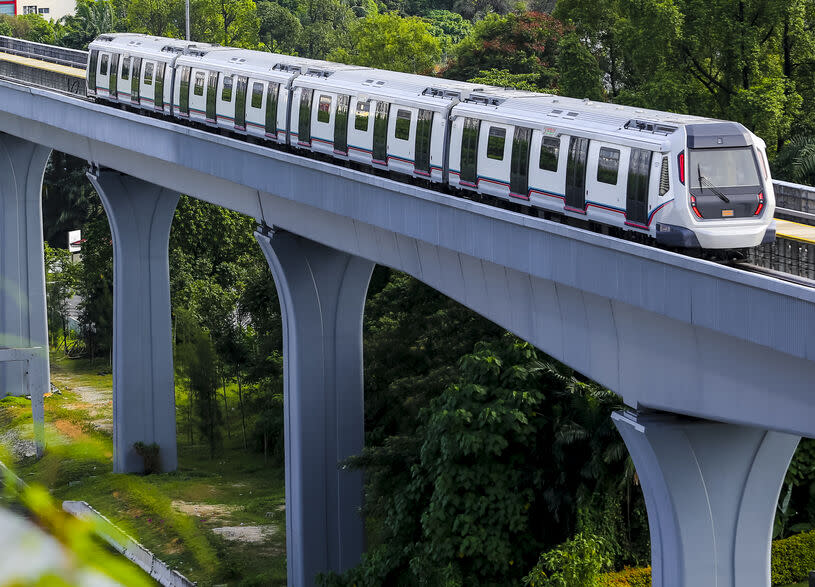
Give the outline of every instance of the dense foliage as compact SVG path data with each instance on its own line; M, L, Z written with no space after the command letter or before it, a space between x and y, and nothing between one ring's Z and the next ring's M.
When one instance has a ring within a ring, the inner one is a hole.
M351 463L366 470L369 552L361 565L343 576L325 577L327 584L394 585L581 584L602 569L648 563L647 522L636 475L608 415L620 400L457 304L406 276L380 267L374 273L365 314L366 451ZM503 86L740 121L767 141L776 177L815 184L815 4L801 0L613 0L531 0L525 4L494 0L191 0L192 39ZM179 426L191 441L207 442L214 457L224 436L239 434L245 449L263 451L273 462L282 460L282 332L277 299L270 273L253 239L254 220L184 196L178 206L170 244L174 343L177 374L188 394L178 398ZM51 247L65 247L67 229L83 229L82 262L68 271L64 254L49 249L49 310L53 343L107 362L112 348L112 246L104 209L84 178L85 163L55 152L44 181L45 236ZM185 29L184 0L77 0L76 14L54 23L33 15L0 18L0 33L82 49L102 31L130 31L181 37ZM806 441L796 455L784 484L775 527L777 537L810 528L815 518L815 444ZM79 294L81 333L68 345L66 299ZM238 387L237 407L228 405L228 386ZM630 571L631 584L645 584L641 571ZM237 409L241 428L229 415Z

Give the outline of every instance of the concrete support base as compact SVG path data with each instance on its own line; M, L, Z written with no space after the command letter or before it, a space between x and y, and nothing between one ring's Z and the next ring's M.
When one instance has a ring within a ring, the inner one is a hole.
M173 360L171 332L168 244L171 225L179 194L115 171L104 170L87 174L101 198L110 223L114 252L113 429L113 459L115 472L143 472L143 461L133 448L135 442L156 443L160 446L159 458L161 471L171 471L177 469L177 457Z
M667 414L633 414L617 412L611 415L630 452L641 482L648 512L652 549L652 583L654 587L770 587L770 545L775 510L783 479L800 437L756 428L694 419Z
M317 572L343 571L358 563L364 548L364 527L359 511L362 500L362 473L340 470L337 463L362 450L364 441L363 373L362 368L362 319L367 289L374 263L285 232L265 230L255 234L272 270L280 301L284 333L284 389L286 473L288 583L293 587L311 587Z
M41 454L44 440L43 435L44 413L43 396L48 390L50 382L44 261L43 253L42 206L41 190L43 177L51 149L0 133L0 347L37 349L35 359L0 363L0 396L31 394L37 453Z

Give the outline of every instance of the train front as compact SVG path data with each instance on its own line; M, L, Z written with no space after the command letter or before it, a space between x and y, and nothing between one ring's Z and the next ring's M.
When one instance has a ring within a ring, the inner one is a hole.
M685 125L685 144L676 146L680 152L676 158L679 183L674 211L678 227L672 223L657 227L657 241L667 245L713 249L735 249L752 247L775 240L775 223L773 219L775 207L774 192L767 162L764 142L740 124L732 122L710 122Z

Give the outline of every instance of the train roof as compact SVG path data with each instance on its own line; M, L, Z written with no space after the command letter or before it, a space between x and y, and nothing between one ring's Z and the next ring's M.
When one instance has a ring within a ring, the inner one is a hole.
M112 49L121 52L129 52L158 57L165 59L171 58L178 54L191 49L202 49L209 50L218 46L207 43L201 43L177 39L151 36L134 33L110 33L101 35L90 44L89 49Z

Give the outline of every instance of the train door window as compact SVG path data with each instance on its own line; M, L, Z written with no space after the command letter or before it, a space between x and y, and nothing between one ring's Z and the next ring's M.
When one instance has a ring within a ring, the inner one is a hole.
M355 129L361 131L367 132L369 128L369 121L370 101L357 101L355 120Z
M620 151L616 149L601 147L599 153L597 173L597 181L613 185L617 185L620 155Z
M248 78L244 76L238 76L236 92L235 117L235 127L241 129L245 129L246 125L246 112L248 83Z
M529 169L530 145L532 133L532 129L523 127L516 127L514 133L511 164L510 181L510 192L525 197L528 195L529 183Z
M631 153L628 174L626 209L626 221L643 225L647 224L648 214L648 192L650 181L650 175L652 152L648 150L632 148Z
M109 55L107 54L103 54L101 59L100 70L100 75L104 76L108 75Z
M210 72L208 76L206 103L206 118L214 123L217 119L217 93L219 74L215 72Z
M266 121L265 131L267 135L277 136L277 112L278 98L279 84L269 82L267 92L266 115Z
M96 88L96 80L98 63L99 59L98 60L99 50L91 50L90 55L88 73L88 85L91 91L95 92Z
M154 104L157 109L164 109L164 83L166 68L166 63L162 62L158 64L156 71L155 93Z
M329 123L331 115L332 97L325 95L320 95L318 106L317 121L321 123Z
M140 99L141 67L142 59L134 56L132 65L131 84L131 100L135 103L139 103Z
M415 151L415 170L429 172L430 170L430 153L433 111L429 110L419 110L417 121Z
M196 72L194 86L193 91L194 95L199 96L203 96L204 94L205 76L203 72Z
M373 144L373 152L372 156L373 160L383 163L387 163L387 135L390 107L390 103L378 100L374 119Z
M221 100L227 102L232 102L233 86L233 76L223 76L223 87L222 91Z
M298 128L298 142L310 145L311 139L311 108L313 96L313 90L308 88L301 88Z
M118 76L119 54L113 54L112 56L110 70L109 88L109 92L112 97L118 97Z
M566 207L575 208L585 212L585 197L587 158L589 145L589 138L571 137L569 147L566 175L566 193L565 203Z
M154 68L155 66L153 62L148 62L145 66L144 83L147 85L153 85Z
M334 151L343 154L348 154L348 116L350 100L350 96L341 94L338 98L337 108L335 118L334 141Z
M556 172L558 168L560 143L560 139L552 137L543 137L542 139L539 162L539 168L543 170Z
M460 179L475 185L477 178L477 159L478 145L480 130L480 120L472 118L465 118L462 132L460 174Z
M251 104L252 108L259 109L262 107L263 95L263 83L259 82L254 82L252 86L251 100Z
M122 62L122 66L121 79L124 81L128 81L130 78L130 74L131 58L125 58Z
M409 140L411 119L411 112L407 110L399 109L397 113L395 128L395 138L402 140Z
M189 114L189 97L190 87L191 67L182 67L181 76L179 98L179 108L181 113L187 115Z
M506 137L506 129L492 126L489 131L487 146L487 158L498 160L503 160Z

